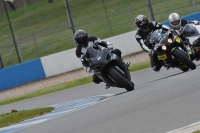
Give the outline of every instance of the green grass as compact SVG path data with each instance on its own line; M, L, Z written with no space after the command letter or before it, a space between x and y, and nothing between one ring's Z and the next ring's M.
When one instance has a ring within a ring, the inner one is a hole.
M75 87L89 83L93 82L92 81L92 77L91 76L87 76L89 77L86 77L72 81L64 83L59 84L54 86L49 87L39 90L36 91L25 95L12 98L7 99L0 101L0 106L7 104L9 104L15 102L21 101L23 100L32 98L55 92L67 89ZM145 62L135 64L130 66L129 68L130 72L132 72L140 70L147 68L151 67L150 66L150 62L149 61L145 61Z
M50 112L55 108L51 107L46 107L44 108L39 108L31 110L24 110L22 111L12 110L10 113L0 114L0 128L8 126L12 124L14 124L28 119L43 115Z
M200 130L196 130L198 131L192 132L195 133L200 133Z
M17 37L22 51L23 61L28 61L33 59L51 54L65 50L70 49L74 47L74 43L66 12L63 1L55 0L50 5L46 0L42 0L34 4L28 5L25 9L23 6L15 11L10 11L9 9L9 14L14 33ZM133 30L132 25L134 23L134 29L136 29L134 22L130 21L130 13L134 21L135 17L139 14L143 14L148 16L150 21L151 19L150 14L146 4L146 0L136 0L132 1L128 0L111 0L107 1L97 0L68 0L70 7L72 17L74 24L75 30L79 29L83 29L87 31L89 35L97 36L102 39L117 35L128 32ZM182 0L181 2L176 0L151 0L152 5L156 21L162 22L167 20L168 16L171 12L177 12L181 14L181 15L185 15L193 13L192 5L190 0ZM0 15L0 24L1 28L0 33L0 51L3 61L5 67L13 65L18 64L18 60L12 37L10 31L6 15L3 11ZM200 0L195 0L196 4L197 10L200 10ZM128 5L130 8L130 12L128 12Z

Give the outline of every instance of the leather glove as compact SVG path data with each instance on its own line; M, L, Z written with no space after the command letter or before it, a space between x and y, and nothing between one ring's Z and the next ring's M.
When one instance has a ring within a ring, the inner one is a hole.
M112 50L113 49L113 45L111 44L107 46L109 50Z
M79 58L81 62L83 62L85 58L85 55L81 55L81 57Z
M152 52L152 50L149 49L148 52L150 55Z
M90 67L86 67L86 72L88 73L92 73L93 71Z
M147 40L149 39L144 39L144 41L143 41L145 45L147 45L149 41Z

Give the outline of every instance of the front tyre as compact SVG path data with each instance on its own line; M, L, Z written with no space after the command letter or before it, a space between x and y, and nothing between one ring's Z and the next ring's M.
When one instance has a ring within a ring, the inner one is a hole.
M173 51L173 55L174 55L183 61L183 63L189 67L189 68L193 70L196 69L196 65L186 56L178 49L176 49Z
M115 68L111 67L109 71L110 75L122 86L128 91L130 91L134 90L134 83L133 82L128 80L125 76L116 70Z

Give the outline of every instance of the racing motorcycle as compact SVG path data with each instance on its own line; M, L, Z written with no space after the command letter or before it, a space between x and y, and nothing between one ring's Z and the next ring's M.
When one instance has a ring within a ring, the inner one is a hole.
M195 25L191 23L190 24L186 24L183 29L181 33L183 36L184 39L185 37L185 42L187 50L189 53L190 54L194 56L195 56L196 60L199 60L200 58L200 25Z
M187 51L183 41L180 38L177 34L175 30L171 29L167 31L164 33L163 34L162 29L157 29L159 30L155 30L150 36L150 43L153 44L154 44L153 51L152 51L154 55L154 53L158 56L158 60L160 60L163 66L165 66L168 70L170 67L174 68L178 68L184 72L190 70L188 69L192 69L192 70L196 68L196 65L191 61L190 56Z
M93 73L99 77L103 82L113 87L125 88L127 91L131 91L134 90L134 84L131 80L130 72L124 62L122 62L121 58L115 54L111 52L110 51L108 48L103 47L99 45L93 45L95 46L90 46L87 50L84 58L86 60L93 71Z

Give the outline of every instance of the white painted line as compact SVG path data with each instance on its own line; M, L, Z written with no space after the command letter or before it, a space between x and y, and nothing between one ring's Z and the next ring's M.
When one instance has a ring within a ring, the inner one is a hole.
M64 115L66 115L73 112L83 109L96 104L103 101L107 100L109 98L115 94L104 94L106 95L101 95L90 97L85 98L71 101L65 102L59 104L51 105L52 106L56 109L51 112L51 113L41 116L26 120L19 123L8 126L9 127L0 128L0 133L12 133L12 132L20 130L34 125L37 124L50 120L60 117Z
M200 122L198 122L193 124L177 129L173 130L169 132L165 132L168 133L193 133L195 131L200 130Z

